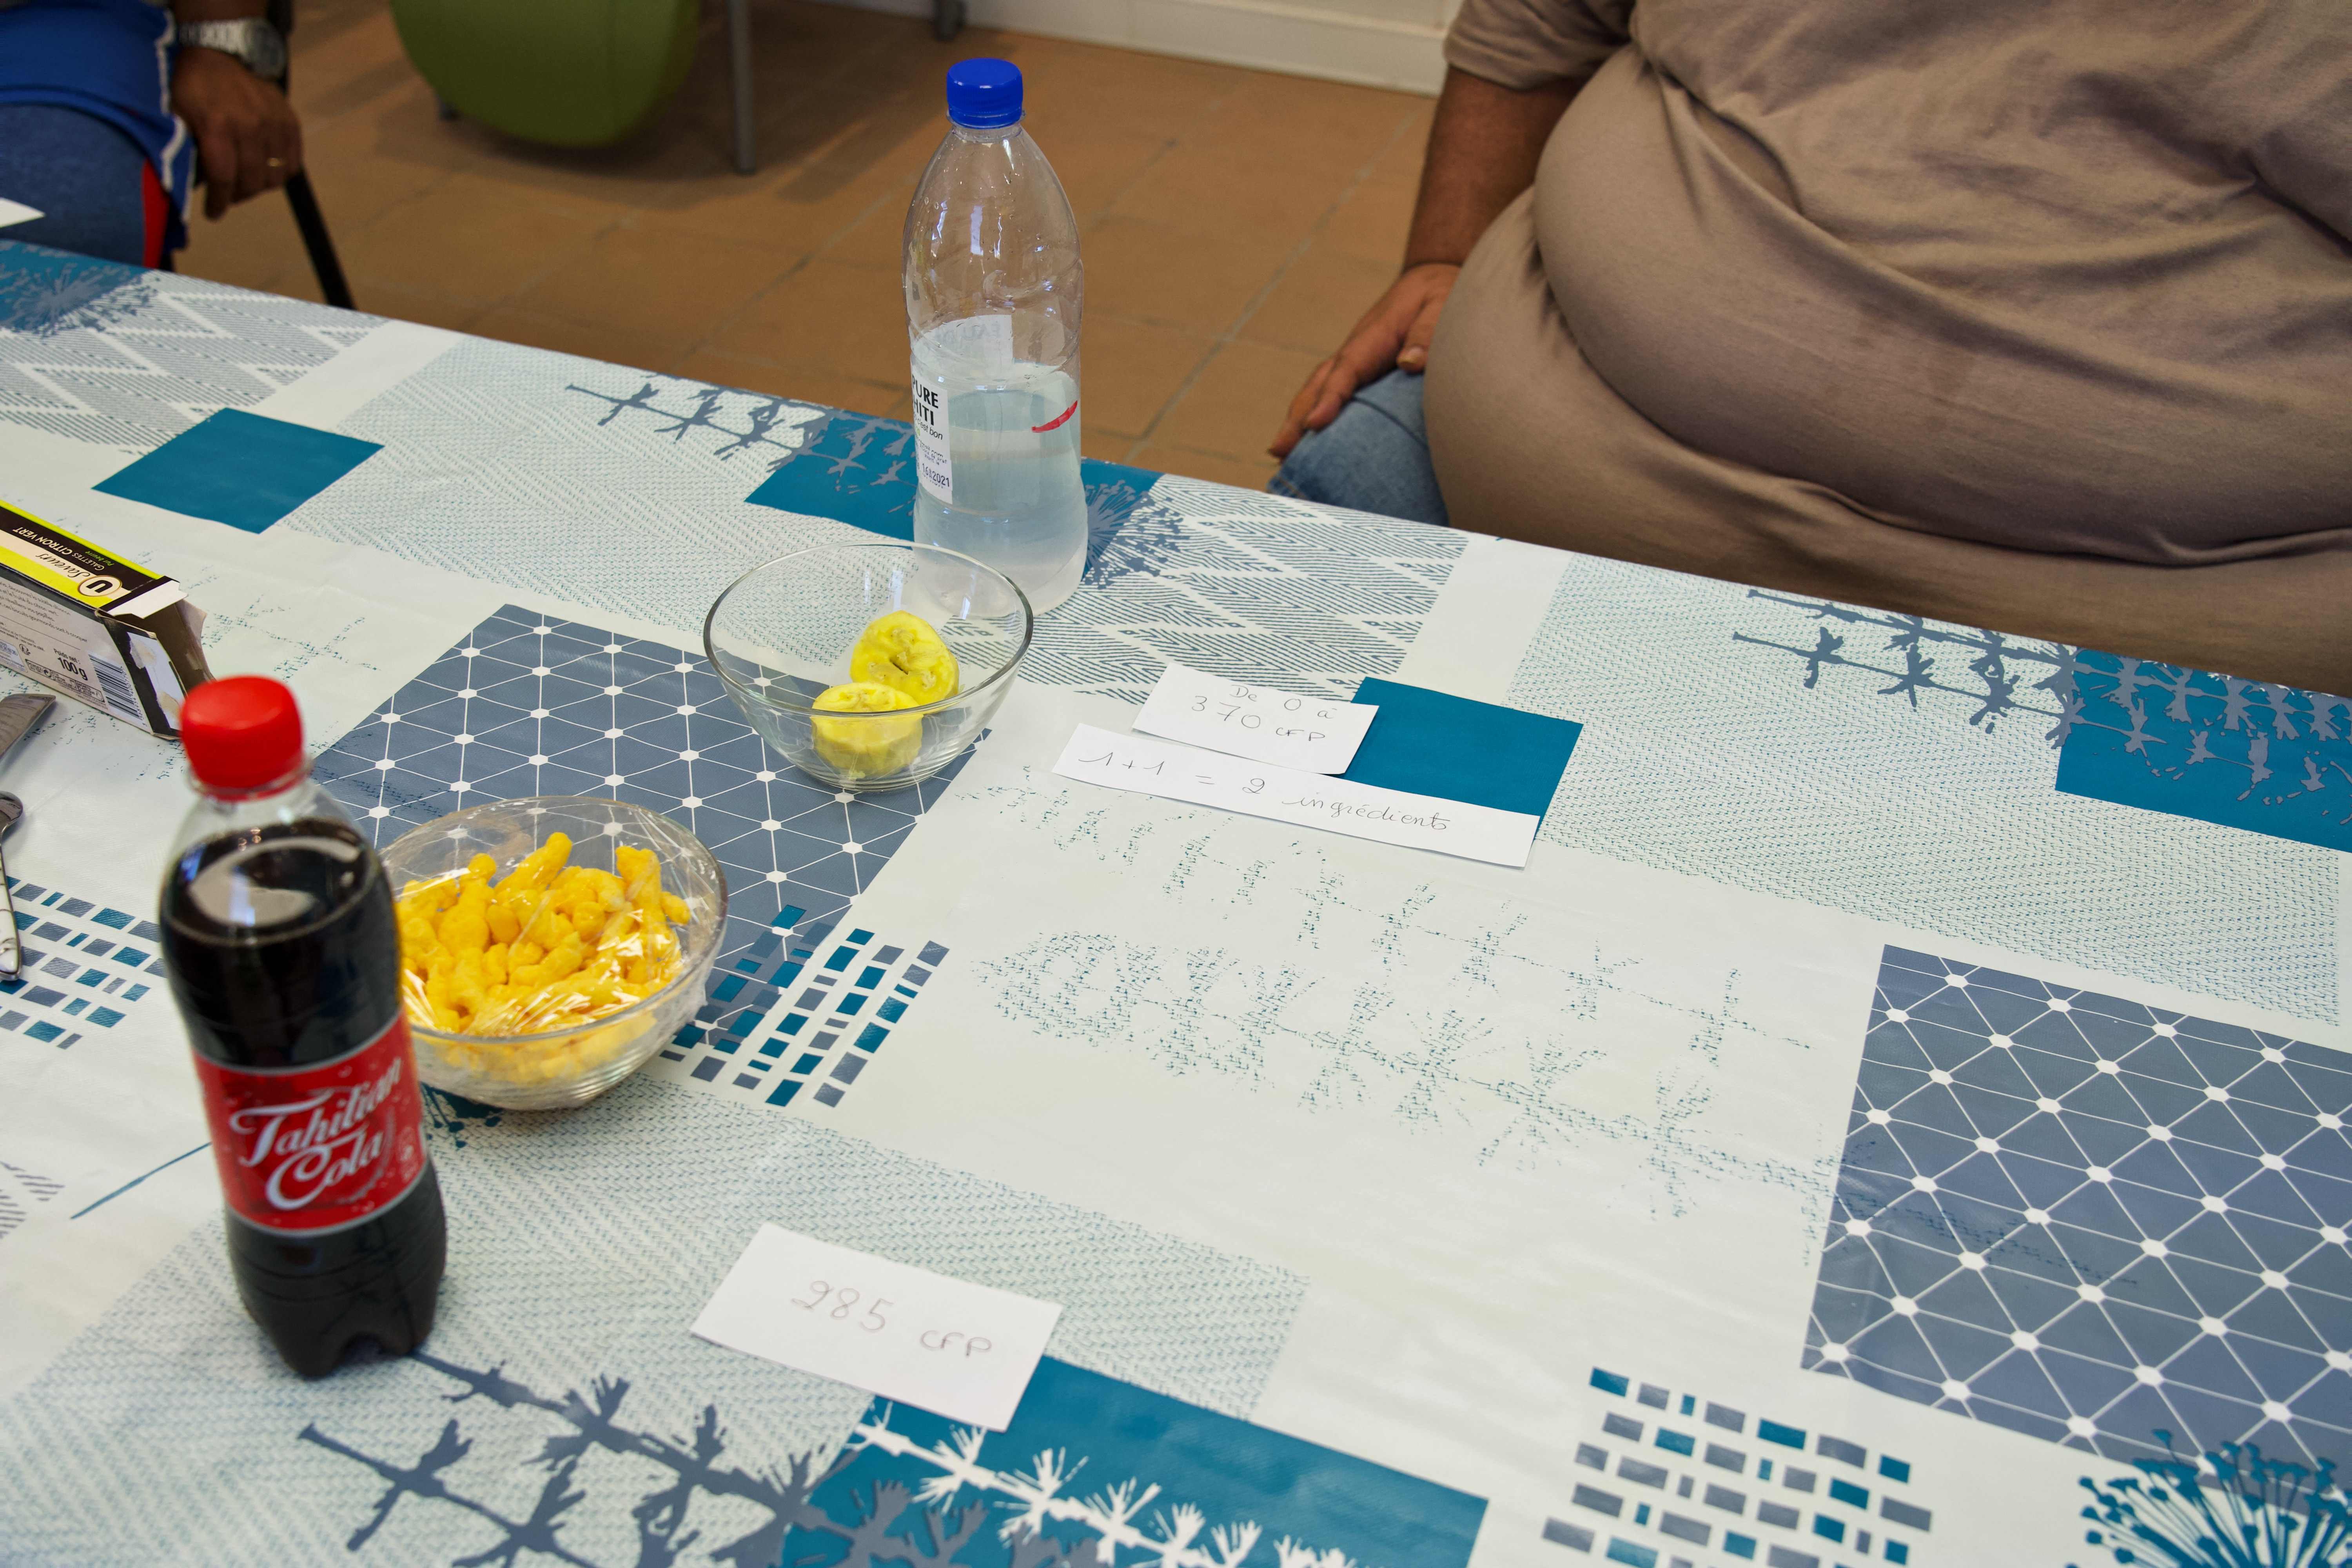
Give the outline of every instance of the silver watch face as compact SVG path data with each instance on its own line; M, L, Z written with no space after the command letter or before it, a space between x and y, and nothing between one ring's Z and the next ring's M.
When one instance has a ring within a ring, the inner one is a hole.
M181 24L177 30L179 41L184 45L209 48L236 57L256 76L276 82L286 75L287 51L283 36L266 18L251 17L221 21L207 21Z

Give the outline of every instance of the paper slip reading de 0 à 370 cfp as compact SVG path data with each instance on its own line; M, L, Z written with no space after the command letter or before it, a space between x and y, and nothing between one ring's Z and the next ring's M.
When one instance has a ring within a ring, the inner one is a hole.
M1371 786L1080 725L1053 770L1065 777L1383 842L1513 867L1526 866L1539 817Z
M992 1431L1003 1431L1010 1422L1062 1310L1059 1305L964 1281L832 1244L773 1225L763 1225L691 1328L698 1337Z
M1316 773L1341 773L1349 768L1378 709L1375 705L1306 697L1218 678L1172 664L1165 669L1133 723L1135 731Z

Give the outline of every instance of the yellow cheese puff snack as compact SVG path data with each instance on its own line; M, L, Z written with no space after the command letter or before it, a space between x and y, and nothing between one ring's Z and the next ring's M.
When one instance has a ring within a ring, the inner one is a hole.
M451 996L450 981L446 975L434 975L426 981L424 987L435 1026L449 1032L461 1032L465 1024Z
M541 905L538 912L522 931L522 939L546 951L551 951L572 934L569 922L551 901Z
M567 937L562 944L552 949L538 967L542 984L562 979L576 971L585 957L585 946L575 933Z
M525 858L499 886L500 892L518 893L545 887L568 860L572 845L567 834L551 833L542 846Z
M533 1037L493 1048L441 1047L445 1060L459 1068L520 1083L559 1081L610 1058L645 1033L645 1024L614 1031L569 1032L576 1026L628 1008L660 988L677 973L683 953L671 922L685 923L692 913L683 899L664 889L660 858L650 850L615 844L614 871L569 864L569 841L556 834L502 879L489 858L478 855L460 873L404 888L398 904L404 1004L417 1020L443 1032L489 1037Z
M460 956L449 984L449 995L468 1013L479 1012L488 1002L483 967L483 953L469 951Z
M659 860L652 852L620 845L615 851L615 860L619 874L617 878L625 901L640 905L649 897L659 897L661 890Z
M400 928L404 961L420 965L429 952L439 946L439 938L435 924L423 915L412 915L402 918Z
M456 900L458 891L457 878L442 878L430 882L411 881L404 889L397 902L399 918L404 922L412 917L434 921Z
M442 945L455 952L478 954L489 945L489 930L487 920L488 892L484 885L478 882L469 885L455 908L442 917L439 934Z

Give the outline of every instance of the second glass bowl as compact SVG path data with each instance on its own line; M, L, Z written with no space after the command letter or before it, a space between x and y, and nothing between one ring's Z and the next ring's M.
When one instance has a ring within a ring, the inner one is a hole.
M448 1033L410 1016L420 1079L429 1086L487 1104L515 1110L555 1110L583 1104L625 1079L674 1037L702 1005L726 923L728 898L723 870L709 849L675 821L636 805L598 797L536 796L492 803L450 814L410 831L381 853L395 897L413 881L433 881L460 873L478 853L491 856L501 879L558 830L572 839L571 864L613 871L616 844L651 850L659 858L665 889L683 898L692 917L677 932L682 955L677 972L659 990L627 1008L592 1022L520 1037L489 1037Z
M1034 616L1025 596L1009 578L969 556L932 545L877 542L814 547L779 557L746 572L718 598L705 623L705 651L730 696L761 738L810 777L841 790L862 793L902 788L935 775L972 743L1001 705L1034 636ZM893 611L908 611L934 626L960 665L961 687L955 695L921 707L869 713L821 712L814 702L825 689L847 682L851 647L872 620ZM858 759L892 758L885 770L870 771Z

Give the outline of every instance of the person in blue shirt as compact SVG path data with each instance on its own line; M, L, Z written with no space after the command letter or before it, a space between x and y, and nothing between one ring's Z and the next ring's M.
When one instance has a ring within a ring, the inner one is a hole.
M207 216L215 219L235 204L279 186L302 165L299 122L278 85L285 61L283 39L265 18L259 0L0 0L0 197L41 216L0 227L0 236L152 268L185 243L192 189L201 165Z

